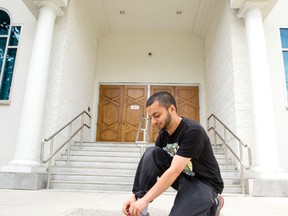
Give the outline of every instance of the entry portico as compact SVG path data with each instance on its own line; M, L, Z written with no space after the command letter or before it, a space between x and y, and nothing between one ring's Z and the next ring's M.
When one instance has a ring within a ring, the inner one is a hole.
M85 14L86 7L74 1L60 0L54 1L50 0L32 1L26 0L26 4L34 15L37 7L37 23L23 98L17 143L14 150L15 154L9 165L2 164L1 172L7 171L39 173L46 173L39 161L40 140L53 132L80 111L88 107L92 107L93 124L91 132L91 141L95 141L96 137L99 90L100 83L161 84L167 84L195 85L199 86L200 111L200 121L205 127L207 115L213 113L221 118L237 132L244 136L244 140L250 144L252 151L254 168L252 177L263 180L270 176L283 171L284 176L288 169L279 163L279 143L276 130L275 114L273 100L274 95L271 83L271 74L267 52L267 43L265 39L264 18L268 17L277 1L249 1L243 0L219 1L216 14L219 18L215 20L211 19L206 32L196 36L189 33L145 32L109 32L106 21L100 22L101 15L97 7L98 15ZM238 64L236 57L238 51L234 48L238 42L243 45L248 57L246 60L246 53L240 53L244 63ZM249 74L248 84L237 78L241 72ZM248 112L248 117L243 125L239 124ZM97 1L96 5L100 7L104 5L102 1ZM246 105L238 103L240 96ZM76 98L80 104L73 107ZM72 47L73 40L80 43ZM68 93L72 87L74 96ZM251 131L245 135L246 129ZM87 0L87 5L93 4ZM79 84L79 78L84 82Z

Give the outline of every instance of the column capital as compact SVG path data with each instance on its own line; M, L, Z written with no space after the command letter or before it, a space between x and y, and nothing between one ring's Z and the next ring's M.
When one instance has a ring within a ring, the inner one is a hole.
M238 18L244 18L246 13L251 10L256 9L260 9L262 11L266 6L269 1L270 0L247 0L249 1L245 1L243 5L240 8L237 15Z
M68 6L68 0L31 0L35 6L39 9L42 7L49 7L55 10L57 16L62 16L64 15L63 8Z

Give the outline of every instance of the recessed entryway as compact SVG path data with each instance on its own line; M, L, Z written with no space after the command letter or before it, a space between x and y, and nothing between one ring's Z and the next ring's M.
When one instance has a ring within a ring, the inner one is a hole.
M199 122L199 86L194 86L150 85L100 85L97 131L96 141L123 142L135 142L136 135L138 130L139 122L141 117L145 111L145 104L149 94L151 95L156 92L161 91L168 91L174 96L177 104L177 113L181 116L193 119ZM150 126L150 134L149 141L153 143L156 139L158 133L158 129Z

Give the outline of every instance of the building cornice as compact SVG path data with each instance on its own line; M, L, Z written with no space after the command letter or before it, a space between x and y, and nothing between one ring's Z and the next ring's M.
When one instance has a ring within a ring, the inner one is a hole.
M278 1L279 0L230 0L230 7L234 9L239 9L239 11L237 15L239 18L243 18L243 17L247 11L253 9L258 8L261 10L263 19L265 19L269 14L275 5Z
M237 16L239 18L244 18L244 17L246 13L247 12L254 9L260 9L262 11L266 6L268 2L268 0L255 0L257 1L253 0L255 1L245 1L243 5L239 10Z
M70 0L22 0L23 2L34 16L37 18L39 14L39 9L44 6L49 7L55 10L57 16L63 16L64 14L63 8L67 7L68 5L68 1Z
M61 8L67 7L68 3L68 0L31 0L36 6L39 9L44 6L49 7L54 9L58 17L59 16L63 16L64 14L63 9Z

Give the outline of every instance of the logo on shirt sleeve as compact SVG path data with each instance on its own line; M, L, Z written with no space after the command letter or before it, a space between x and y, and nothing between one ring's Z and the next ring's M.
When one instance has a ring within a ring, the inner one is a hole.
M177 151L179 148L179 147L178 143L174 143L172 144L167 144L166 147L163 148L163 150L167 152L171 157L174 157L176 155ZM193 171L193 165L191 161L190 160L183 170L184 173L190 176L195 176L195 173Z

